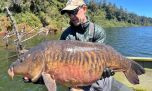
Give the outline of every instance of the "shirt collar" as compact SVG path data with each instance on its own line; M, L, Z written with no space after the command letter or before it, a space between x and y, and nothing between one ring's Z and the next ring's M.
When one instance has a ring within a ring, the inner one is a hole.
M89 25L90 21L89 22L89 18L90 17L86 16L87 17L87 21L85 23L78 25L80 26L75 26L71 23L70 22L71 27L75 29L76 31L80 33L84 33L87 29Z

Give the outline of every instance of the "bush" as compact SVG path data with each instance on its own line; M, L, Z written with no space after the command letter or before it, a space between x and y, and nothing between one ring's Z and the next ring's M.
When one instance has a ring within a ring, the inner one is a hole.
M42 27L42 25L40 20L35 14L28 12L24 12L26 13L20 13L15 15L15 17L17 24L24 23L25 22L29 25L35 27Z

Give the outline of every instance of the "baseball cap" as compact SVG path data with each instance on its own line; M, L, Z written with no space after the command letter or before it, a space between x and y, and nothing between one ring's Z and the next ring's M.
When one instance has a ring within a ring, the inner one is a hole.
M85 5L85 4L84 0L68 0L68 2L67 2L65 7L61 10L61 14L63 14L67 11L70 11L75 9L79 7L80 6Z

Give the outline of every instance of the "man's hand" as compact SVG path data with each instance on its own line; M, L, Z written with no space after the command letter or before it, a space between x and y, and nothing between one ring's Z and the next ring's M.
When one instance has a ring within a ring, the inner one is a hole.
M105 68L102 75L102 78L106 78L114 75L115 73L112 69L108 68Z

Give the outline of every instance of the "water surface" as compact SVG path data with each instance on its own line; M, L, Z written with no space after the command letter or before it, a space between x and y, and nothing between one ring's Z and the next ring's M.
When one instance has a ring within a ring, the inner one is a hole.
M106 43L112 46L121 53L126 56L130 56L147 57L152 57L152 27L128 27L124 28L112 28L106 29L107 38Z

